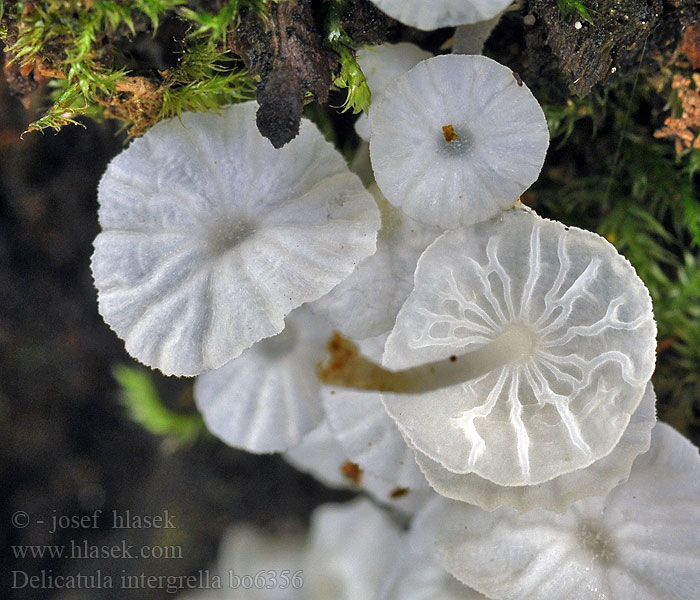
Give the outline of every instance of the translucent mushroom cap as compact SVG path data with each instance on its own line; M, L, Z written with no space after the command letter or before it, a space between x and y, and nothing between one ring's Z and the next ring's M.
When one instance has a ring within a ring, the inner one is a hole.
M255 452L272 452L283 451L300 443L304 436L322 422L324 416L320 395L320 383L316 375L316 365L323 358L328 337L331 333L331 327L325 320L311 313L308 307L302 306L288 315L284 330L275 336L262 340L222 367L198 376L194 386L194 397L209 430L229 445Z
M385 44L361 48L357 53L357 60L367 80L372 96L372 100L376 101L390 84L395 77L403 74L420 62L434 55L413 44L406 42L395 44ZM364 141L369 141L370 133L369 116L363 112L355 123L356 132Z
M389 413L415 448L454 473L473 473L500 485L533 485L586 466L608 454L618 442L640 402L655 365L655 326L649 293L627 260L608 242L596 234L537 217L532 211L513 210L489 221L459 230L449 231L435 241L419 259L414 289L402 308L386 346L382 364L393 371L441 360L454 360L455 373L468 369L483 371L466 382L419 394L383 394L383 400ZM473 351L492 353L482 366L464 354Z
M352 272L356 264L373 253L380 215L372 198L341 157L310 122L303 121L299 136L282 150L276 150L257 131L255 121L256 103L245 103L226 108L221 115L191 113L156 125L111 162L98 187L100 232L96 239L92 263L100 314L124 341L128 352L140 361L167 374L193 375L219 367L259 340L281 332L287 313L304 303L321 297Z
M443 27L448 27L488 20L503 10L510 4L512 0L371 0L377 7L388 15L402 23L423 30L431 30Z
M436 545L442 565L460 580L492 598L542 600L557 598L576 600L621 599L667 600L697 600L700 584L700 458L697 448L666 424L660 423L653 429L651 449L635 461L629 479L605 496L577 501L564 515L538 509L521 516L506 507L490 513L463 503L450 503L438 529Z
M566 473L540 484L520 486L500 486L473 473L464 474L454 473L417 451L416 462L433 488L445 497L473 504L489 511L504 506L524 512L539 508L560 512L566 511L572 503L586 497L605 495L622 481L627 480L635 458L649 449L652 429L656 423L655 396L651 382L647 386L642 402L633 414L629 424L621 438L610 453L587 467Z
M396 78L372 106L370 150L372 165L378 186L389 202L399 207L411 217L426 224L449 229L484 220L511 206L537 178L543 164L549 140L545 117L537 101L529 90L509 68L483 56L447 55L434 57L420 63L403 75Z

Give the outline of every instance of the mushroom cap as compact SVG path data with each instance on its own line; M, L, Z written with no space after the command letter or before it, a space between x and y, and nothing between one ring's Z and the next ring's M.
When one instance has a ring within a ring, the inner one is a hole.
M503 10L510 4L512 0L371 0L377 7L391 17L406 25L424 30L431 30L443 27L449 27L478 22L490 19Z
M403 74L420 62L434 55L424 50L414 44L406 42L395 44L386 44L362 47L357 53L357 60L366 78L372 95L372 99L376 100L390 84L395 77ZM355 123L355 129L358 135L365 141L370 141L370 116L363 112Z
M383 403L413 447L454 473L474 473L499 485L533 485L587 466L610 453L619 440L641 400L655 364L655 325L649 293L629 262L600 235L540 218L531 211L516 209L484 223L444 233L420 257L415 277L415 288L400 311L385 349L383 365L396 371L486 347L506 330L523 347L521 358L470 381L423 394L382 394Z
M322 422L324 415L319 396L320 383L316 375L316 366L324 357L327 340L332 331L331 326L323 319L313 314L305 305L288 314L285 328L277 335L260 341L221 368L199 375L194 386L195 401L210 431L229 445L253 452L272 452L283 451L300 443L304 436Z
M402 76L397 77L371 107L370 154L377 184L389 202L401 208L407 215L425 224L450 229L484 220L511 206L537 178L542 167L549 141L546 119L536 99L510 69L486 57L467 55L442 55L423 61Z
M382 504L393 506L405 513L412 514L419 510L433 494L425 481L423 487L414 489L402 490L392 481L387 481L364 469L363 465L351 462L346 451L335 438L334 433L326 420L304 438L301 444L288 450L283 456L294 467L315 477L327 486L335 488L350 488L356 490L363 490ZM351 463L360 468L358 479L351 481L343 472L343 467Z
M700 458L697 448L666 424L658 423L652 432L651 449L635 461L629 479L606 496L578 500L564 515L536 509L522 516L505 507L490 513L463 503L450 503L439 528L436 544L441 564L460 580L490 597L506 600L566 598L573 600L597 600L603 598L636 598L648 600L695 600L700 588Z
M326 295L313 304L313 309L323 315L338 329L355 340L387 333L393 326L399 310L413 288L413 277L418 259L425 249L442 231L436 228L426 226L406 216L398 209L390 205L381 194L375 184L370 189L378 203L382 217L382 227L378 235L376 252L357 266L354 272Z
M386 577L386 573L401 544L401 536L398 527L391 521L386 513L366 499L358 499L352 502L343 504L325 504L315 510L311 519L311 525L304 563L304 581L303 598L349 600L364 600L375 598Z
M435 525L445 503L434 497L412 519L409 532L403 536L401 549L387 575L386 582L377 600L486 600L485 596L461 583L450 574L438 563L435 548Z
M379 393L354 390L350 388L323 386L321 395L326 417L335 438L342 447L351 461L359 465L366 471L392 484L394 488L417 489L427 489L427 483L417 466L413 453L403 439L396 425L384 409ZM359 348L363 355L375 360L381 357L388 334L358 342Z
M587 467L561 475L543 483L529 486L500 486L474 474L457 474L449 471L420 452L416 452L416 461L432 487L440 494L446 497L475 505L487 510L493 510L501 506L507 506L523 512L538 508L561 512L566 511L572 503L585 497L605 495L622 481L628 478L633 463L637 456L649 449L652 429L656 423L655 396L651 382L649 381L642 401L632 416L629 424L618 443L608 455L594 462Z
M319 298L351 273L357 263L373 253L380 220L375 203L358 178L349 171L343 159L310 122L303 121L299 136L284 148L276 151L257 131L255 123L256 102L229 106L221 115L189 113L156 125L111 162L98 187L99 219L103 231L96 237L92 265L100 313L125 344L128 352L137 359L168 374L195 375L221 366L258 341L281 332L287 313L304 303Z

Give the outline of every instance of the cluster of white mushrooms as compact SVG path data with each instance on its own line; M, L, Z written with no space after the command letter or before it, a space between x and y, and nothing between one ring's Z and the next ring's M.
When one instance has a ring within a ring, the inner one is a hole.
M356 486L375 500L344 508L327 508L312 529L310 543L286 544L289 569L305 564L310 578L304 593L272 597L262 589L241 598L454 599L694 599L700 589L700 457L696 449L665 424L657 425L652 384L656 330L649 294L627 260L599 235L541 218L518 201L539 175L549 142L545 117L529 89L508 68L480 55L431 56L409 44L364 50L359 56L374 93L369 117L358 122L358 134L367 139L375 184L368 190L311 122L303 122L298 139L277 151L256 131L254 103L238 104L217 115L190 114L159 124L112 161L99 186L100 224L92 266L101 313L135 358L170 375L196 376L195 399L211 431L230 445L254 452L277 452L332 486ZM375 1L388 14L424 29L494 17L508 2L486 1L463 10L464 2L420 3ZM376 505L413 515L409 531L401 533ZM277 547L235 561L265 569Z

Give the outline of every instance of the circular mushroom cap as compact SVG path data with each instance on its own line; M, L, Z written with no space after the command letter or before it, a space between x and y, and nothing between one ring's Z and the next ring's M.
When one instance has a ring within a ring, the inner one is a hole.
M349 459L367 471L393 484L395 488L411 490L427 488L427 483L417 466L413 453L403 439L394 421L390 418L381 402L380 393L361 391L346 388L323 386L321 394L324 409L334 436L346 452ZM373 360L381 358L388 334L358 342L359 349L363 355Z
M418 259L425 249L443 231L422 224L406 216L398 209L390 205L381 195L377 187L373 185L369 189L375 196L382 214L382 228L378 235L376 252L360 264L351 275L313 305L313 310L319 312L346 335L357 340L386 333L393 327L398 311L413 288L413 277Z
M372 106L370 152L377 184L388 200L413 218L426 224L449 229L482 221L511 206L537 178L543 164L550 137L544 114L531 92L508 68L484 56L444 55L425 60L400 77L396 78Z
M282 451L301 442L304 436L323 421L323 413L319 394L320 383L316 375L316 365L323 359L328 338L332 332L330 325L304 306L289 313L284 330L275 336L262 340L222 367L198 376L194 386L194 397L209 430L229 445L253 452L271 452Z
M641 403L633 414L629 424L618 443L608 455L594 462L587 467L561 475L540 484L525 486L500 486L474 474L456 474L416 450L416 461L433 488L443 496L476 505L487 510L493 510L501 506L507 506L523 512L538 508L562 512L566 511L572 503L585 497L604 495L628 477L633 463L637 456L649 449L652 429L656 422L655 395L650 381Z
M101 316L125 342L127 351L138 360L167 374L193 375L222 366L257 341L281 332L286 314L301 304L321 297L352 272L357 263L373 253L380 215L372 198L341 157L310 122L303 121L299 136L279 151L258 133L255 123L256 102L230 106L220 115L190 113L158 124L111 162L99 185L99 220L103 231L96 237L92 266Z
M384 351L383 366L396 370L456 356L455 368L470 358L459 355L485 347L505 332L518 343L519 358L465 383L422 394L382 395L386 408L415 448L454 473L473 473L500 485L533 485L586 466L608 454L618 442L641 400L655 364L655 326L649 294L629 263L608 242L596 234L540 218L530 211L513 209L489 221L444 234L429 246L418 262L414 289L402 308Z
M512 0L371 0L377 7L391 17L404 24L423 30L431 30L443 27L449 27L478 22L490 19L503 10L510 4Z
M406 42L396 44L386 44L363 47L357 53L357 60L366 78L374 101L379 97L395 77L403 74L420 62L434 55L413 44ZM359 117L355 124L356 133L365 141L369 141L370 133L369 116L363 112Z
M538 509L521 516L506 507L490 513L463 503L451 503L439 528L436 545L441 563L461 581L493 598L540 600L563 598L574 600L622 599L667 600L696 600L700 586L700 458L697 448L667 425L660 423L653 430L650 450L635 461L628 481L615 488L607 497L590 498L576 502L564 515Z

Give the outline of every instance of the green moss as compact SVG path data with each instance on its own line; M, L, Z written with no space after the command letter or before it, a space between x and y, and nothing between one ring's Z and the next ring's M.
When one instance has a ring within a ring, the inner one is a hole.
M687 435L694 431L693 410L700 408L700 258L700 205L697 174L700 164L700 150L690 150L677 154L673 142L653 137L654 128L661 126L672 104L671 73L663 72L653 80L641 78L636 90L631 82L623 82L605 94L595 94L587 99L573 99L562 105L544 106L554 141L541 179L524 198L539 212L567 223L599 232L615 245L631 262L651 292L658 328L658 361L653 380L659 397L659 415Z
M327 45L339 55L340 71L334 82L334 86L339 89L347 89L346 99L342 107L343 112L350 110L355 114L368 110L371 98L370 90L365 77L355 55L356 45L343 28L341 22L341 16L345 0L329 0L326 27L327 31L326 40Z
M255 79L243 69L241 63L231 59L223 43L227 32L236 25L243 9L253 11L264 20L270 0L230 0L216 15L184 6L186 0L86 0L80 1L46 0L41 2L2 2L3 28L0 35L5 44L8 58L19 67L34 69L35 76L47 76L54 79L52 105L42 117L30 125L29 130L58 129L67 124L78 124L77 117L84 115L95 117L110 116L122 119L130 128L130 134L139 135L162 118L178 115L184 110L216 110L228 103L253 98ZM159 27L166 19L176 23L183 32L177 64L161 71L153 67L134 72L129 60L119 48L131 42L138 35L156 35Z

